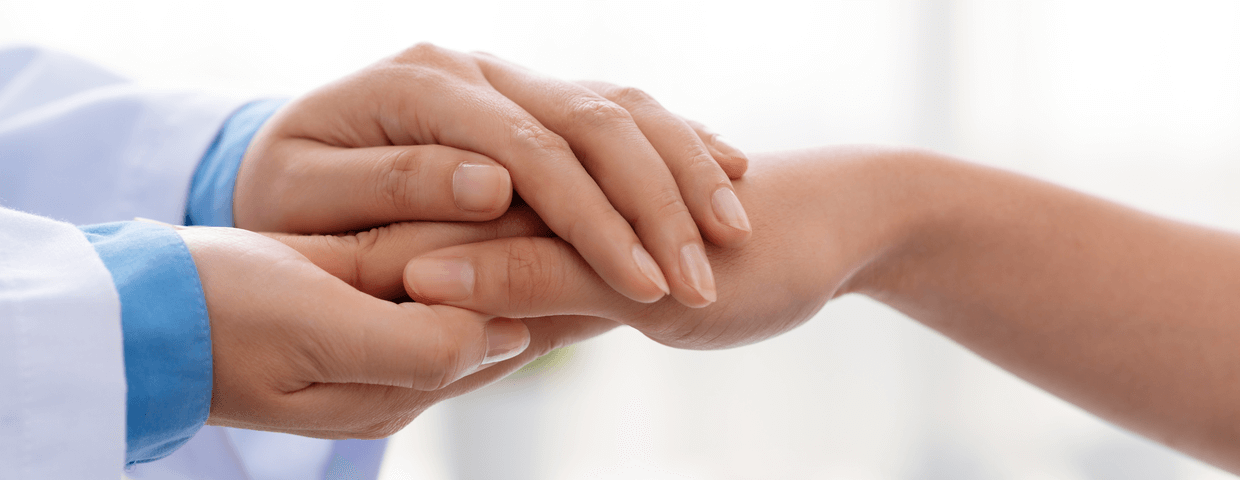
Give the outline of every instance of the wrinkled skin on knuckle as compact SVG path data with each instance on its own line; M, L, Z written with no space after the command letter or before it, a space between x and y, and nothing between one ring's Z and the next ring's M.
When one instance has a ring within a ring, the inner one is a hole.
M374 268L372 259L377 257L374 252L392 235L392 226L383 226L342 237L352 239L351 257L354 267L352 275L353 281L348 283L356 289L363 292L379 298L389 299L400 296L403 292L403 286L394 284L382 285L383 280L365 272L374 272L379 269ZM416 242L416 237L407 239L411 243Z
M513 140L516 147L520 150L533 153L536 158L544 158L553 157L571 152L568 142L558 135L545 128L530 121L520 121L513 126Z
M407 212L417 205L420 193L418 179L425 174L422 160L416 150L406 149L400 149L388 153L374 164L376 171L375 175L376 181L372 183L378 190L376 196L378 205L375 207L380 211Z
M645 209L635 212L632 216L626 215L626 219L632 224L635 230L640 233L659 230L669 221L681 218L688 213L687 207L680 196L678 191L666 189L661 189L650 195L649 201L644 205Z
M716 161L712 154L703 145L696 143L691 143L683 146L683 150L680 153L681 157L686 159L683 167L687 173L696 177L702 174L707 174L721 170L720 166Z
M514 238L508 244L506 254L507 261L506 280L506 300L508 311L528 312L537 304L555 304L561 290L561 276L554 273L540 253L537 242L532 238Z
M585 128L591 130L606 128L624 124L632 123L632 117L630 112L616 103L604 98L590 97L584 97L570 103L566 108L565 117L567 124L575 128Z
M620 105L630 108L638 106L659 106L659 104L653 97L643 90L634 87L626 86L613 86L607 90L606 97Z

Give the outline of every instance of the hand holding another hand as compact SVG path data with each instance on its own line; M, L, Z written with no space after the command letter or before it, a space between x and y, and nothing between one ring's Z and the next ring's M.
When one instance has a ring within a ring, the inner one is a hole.
M504 238L440 249L411 260L405 271L405 284L411 298L431 304L451 305L507 317L530 317L572 314L606 318L632 326L658 342L681 348L712 349L748 344L782 333L804 322L828 300L850 290L850 282L902 234L903 219L891 213L891 199L901 195L876 186L899 175L898 152L875 149L836 148L762 156L744 179L736 182L737 193L748 206L755 226L753 238L742 247L707 249L718 279L721 300L705 308L693 309L668 301L642 305L614 293L572 248L559 239L528 237Z
M592 319L547 319L528 328L521 320L499 319L459 308L383 301L356 288L378 295L399 293L401 263L391 257L407 258L414 251L508 235L539 235L533 215L527 211L482 224L405 223L345 236L262 235L237 229L187 228L179 230L198 266L211 322L214 377L209 424L289 433L324 438L382 438L400 429L430 405L495 381L554 348L589 337L611 328L615 323Z
M685 305L702 307L716 299L713 277L699 229L716 245L737 246L750 234L746 214L732 190L729 176L740 177L748 159L701 128L670 113L643 92L596 82L577 84L541 76L485 54L463 54L423 43L292 102L273 117L253 139L237 177L234 207L236 226L252 230L309 233L340 232L411 220L481 221L498 217L509 206L513 187L559 237L571 244L613 289L637 301L652 302L669 292Z

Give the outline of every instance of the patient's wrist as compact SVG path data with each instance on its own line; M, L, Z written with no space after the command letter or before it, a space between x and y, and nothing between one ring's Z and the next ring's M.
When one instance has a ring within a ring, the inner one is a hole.
M918 266L925 257L933 255L943 245L962 212L960 205L960 163L929 151L906 149L875 148L852 155L847 161L856 172L847 179L853 182L852 196L834 201L852 203L859 212L848 224L834 226L845 230L838 233L843 242L852 244L848 258L854 259L856 269L843 283L835 294L858 293L882 300L901 288L911 275L919 274Z

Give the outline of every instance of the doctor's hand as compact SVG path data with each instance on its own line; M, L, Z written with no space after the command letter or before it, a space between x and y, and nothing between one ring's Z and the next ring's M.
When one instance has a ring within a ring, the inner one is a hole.
M539 319L529 329L521 320L499 319L453 307L390 303L353 288L352 283L375 292L399 290L400 272L380 268L397 249L406 259L412 243L426 248L509 235L538 235L536 217L527 211L484 224L398 224L354 235L301 237L285 235L266 236L238 229L216 228L187 228L178 230L194 258L202 284L211 324L214 379L209 424L292 433L325 438L378 438L398 430L432 404L492 382L551 349L589 337L613 327L615 323L589 319ZM328 269L321 268L298 250L309 253Z
M409 303L396 304L374 297L401 297L401 271L406 258L443 246L521 235L550 235L531 210L515 209L497 220L480 223L399 223L343 236L258 234L238 229L190 228L178 230L194 257L204 289L211 323L214 383L209 424L289 433L322 438L381 438L398 431L431 405L492 383L549 351L598 335L618 324L595 318L556 317L522 320L500 319L456 308Z
M251 230L302 233L338 232L409 220L479 221L497 217L509 206L514 188L558 236L571 244L608 285L634 301L653 302L668 292L683 304L700 307L716 300L716 289L700 232L715 245L736 246L748 238L750 225L728 177L738 178L747 168L747 158L702 128L670 113L641 91L595 82L576 84L545 77L485 54L464 54L423 43L291 102L266 123L251 142L237 177L234 199L235 225Z

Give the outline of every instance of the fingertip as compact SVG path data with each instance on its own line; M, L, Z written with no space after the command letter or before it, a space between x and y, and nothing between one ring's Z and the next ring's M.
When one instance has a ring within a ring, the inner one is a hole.
M453 173L452 182L452 190L456 206L463 211L475 213L486 213L491 215L486 219L497 218L505 212L511 203L513 195L511 176L507 169L498 164L473 160L467 160L459 164Z
M736 180L742 178L747 171L748 163L747 158L725 157L725 160L720 160L716 157L721 168L730 180Z
M441 302L465 301L473 295L476 275L472 262L464 258L417 257L407 263L403 274L406 291L411 298Z
M480 366L483 367L513 358L526 350L530 344L531 338L528 327L520 320L508 318L496 318L487 322L485 329L487 344L486 354Z
M640 245L634 245L632 249L633 259L639 271L650 283L661 291L663 295L670 294L670 289L665 277L662 273L653 257ZM655 299L645 303L650 303L659 299Z
M751 236L752 228L747 213L730 184L716 187L710 196L709 206L711 213L700 212L697 217L700 230L705 238L716 246L727 247L741 246Z
M743 246L748 240L753 233L750 231L743 231L717 224L711 228L702 228L703 237L713 245L725 248L733 248Z
M722 139L722 135L712 134L709 138L709 143L712 149L719 154L714 156L716 161L730 179L740 179L747 170L749 161L748 157L740 150L732 146Z
M701 244L695 242L684 245L679 252L679 265L682 276L682 282L689 289L679 291L675 298L683 304L693 308L701 308L717 301L717 293L712 268Z

